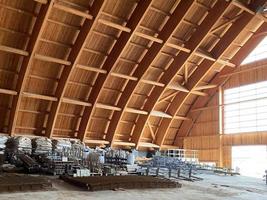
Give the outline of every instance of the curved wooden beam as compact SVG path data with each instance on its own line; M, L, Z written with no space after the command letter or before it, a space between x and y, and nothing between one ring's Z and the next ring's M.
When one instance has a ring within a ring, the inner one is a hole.
M137 124L134 131L134 135L133 139L136 143L137 148L140 141L142 137L144 130L144 124L148 121L150 116L152 116L153 109L155 108L157 102L161 96L171 83L180 70L183 70L183 67L188 60L192 57L197 50L201 44L206 38L208 33L214 28L216 24L222 17L230 6L231 6L229 2L223 1L218 1L211 10L205 18L203 22L202 22L189 40L184 46L191 50L189 54L182 52L180 52L168 69L161 78L161 82L165 84L165 87L154 89L151 94L145 105L145 110L149 111L150 114L145 116L140 116L136 124ZM158 133L155 141L158 146L162 143L158 143ZM180 92L183 93L185 92Z
M187 117L191 118L193 120L189 121L183 121L177 133L176 138L173 143L178 143L179 137L184 137L188 136L194 124L202 113L202 111L199 111L199 113L195 113L193 114L189 111L207 106L210 101L217 92L217 89L212 89L208 91L207 90L208 96L206 97L197 98L194 103L190 108L187 113ZM242 62L250 53L266 36L260 33L266 33L267 31L267 23L263 23L258 29L255 33L241 48L237 53L231 60L231 64L232 63L236 64L236 66L240 65ZM231 78L226 76L223 77L221 76L226 75L232 73L237 69L235 68L224 68L221 72L217 73L214 78L209 83L214 84L221 85Z
M138 77L138 81L128 83L123 92L122 96L117 104L122 108L122 112L118 112L114 113L113 117L112 117L108 131L107 136L108 141L110 141L112 147L114 140L116 131L117 132L120 120L121 120L124 113L127 112L127 105L131 98L136 87L141 83L145 73L147 72L150 66L154 61L159 53L164 47L168 42L168 41L172 36L177 27L183 20L186 14L190 9L193 5L194 0L190 0L186 1L181 1L178 5L173 13L159 34L159 38L164 42L160 43L153 43L149 50L144 57L135 71L133 76Z
M14 96L10 113L10 119L9 123L8 132L10 135L14 135L15 127L18 116L19 107L22 99L23 91L23 90L25 86L27 77L30 71L30 67L34 58L34 52L35 54L40 39L45 29L46 23L47 25L47 20L51 12L54 2L54 0L51 0L49 3L41 5L41 9L37 17L28 46L27 47L27 51L30 55L24 58L21 67L19 74L18 79L16 86L16 91L18 92L18 96Z
M106 70L107 73L103 74L99 74L97 78L96 83L92 89L89 99L89 102L92 103L92 107L86 107L83 115L81 121L79 128L79 138L84 141L89 124L93 115L93 112L97 106L97 102L100 96L101 91L106 83L118 61L130 40L133 36L141 22L144 17L148 11L148 9L151 5L152 0L143 0L139 2L127 24L127 26L132 32L125 31L127 32L122 32L118 40L111 51L111 52L103 65L102 69Z
M86 18L86 19L84 23L74 44L69 56L68 57L68 61L70 61L72 65L65 67L64 68L61 77L58 83L57 89L55 95L58 99L58 101L53 102L52 105L50 113L48 119L48 123L46 129L46 136L50 138L51 138L54 131L55 126L57 117L59 112L60 106L63 101L64 94L67 87L67 84L70 79L71 75L74 71L75 67L78 63L83 51L85 46L86 46L86 41L92 36L91 32L96 26L102 10L103 10L104 6L105 5L104 0L97 0L99 1L95 1L90 9L90 14L93 18L93 20Z
M186 86L190 91L189 93L181 93L176 96L167 111L174 116L178 114L184 103L191 93L191 90L195 88L210 71L214 65L214 61L208 60L204 60L194 73L189 80ZM247 25L247 24L253 20L255 16L250 14L251 13L244 12L242 17L235 21L235 22L229 29L226 33L216 45L213 49L211 53L215 55L216 59L221 59L223 54L229 49L229 47L235 39L240 33ZM164 140L168 132L169 127L174 119L163 119L163 120L159 129L157 135L156 143L161 146L164 142ZM263 5L263 2L258 1L258 5Z

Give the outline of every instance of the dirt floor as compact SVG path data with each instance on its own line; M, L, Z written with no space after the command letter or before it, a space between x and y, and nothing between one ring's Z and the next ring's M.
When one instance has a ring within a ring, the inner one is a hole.
M166 199L193 200L211 200L215 199L232 200L267 200L267 186L263 180L240 176L230 177L232 176L225 176L202 174L201 176L205 180L194 182L178 181L183 184L182 188L172 189L157 189L135 190L110 191L90 192L65 183L61 180L53 178L52 180L53 184L53 189L50 191L22 192L6 193L0 193L0 200L129 200L162 200Z

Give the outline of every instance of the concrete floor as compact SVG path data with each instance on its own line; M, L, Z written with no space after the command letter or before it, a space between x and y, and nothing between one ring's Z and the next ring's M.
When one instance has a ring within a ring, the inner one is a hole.
M215 199L232 200L267 200L267 185L260 179L238 176L234 177L203 174L200 176L205 179L202 181L194 182L178 181L183 184L182 188L172 189L156 189L136 190L114 191L107 191L91 192L82 190L57 179L53 179L53 191L48 191L28 192L4 193L0 194L0 200L105 200L154 200L165 200L169 199L194 200L211 200Z

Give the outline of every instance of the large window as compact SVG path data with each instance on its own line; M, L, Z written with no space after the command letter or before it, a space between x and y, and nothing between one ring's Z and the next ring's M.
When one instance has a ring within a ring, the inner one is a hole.
M224 91L224 134L239 133L252 132L263 131L267 131L267 81L265 81L234 88L228 89Z
M246 58L242 63L243 64L251 63L252 62L266 58L267 58L267 37L265 37L257 46Z

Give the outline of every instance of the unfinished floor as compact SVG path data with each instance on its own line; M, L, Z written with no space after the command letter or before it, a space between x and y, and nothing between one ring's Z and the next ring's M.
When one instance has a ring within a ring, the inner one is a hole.
M57 179L53 179L53 183L54 187L52 191L29 192L21 193L22 192L14 193L4 193L0 194L0 199L3 200L48 200L78 200L102 200L106 199L111 200L126 200L130 199L155 200L171 199L192 200L211 200L215 199L232 200L267 200L267 186L262 180L253 178L239 176L237 177L226 176L208 175L202 175L205 181L194 182L194 183L179 181L183 184L183 188L171 189L160 189L138 190L112 191L90 192L82 190L76 187L74 187Z

